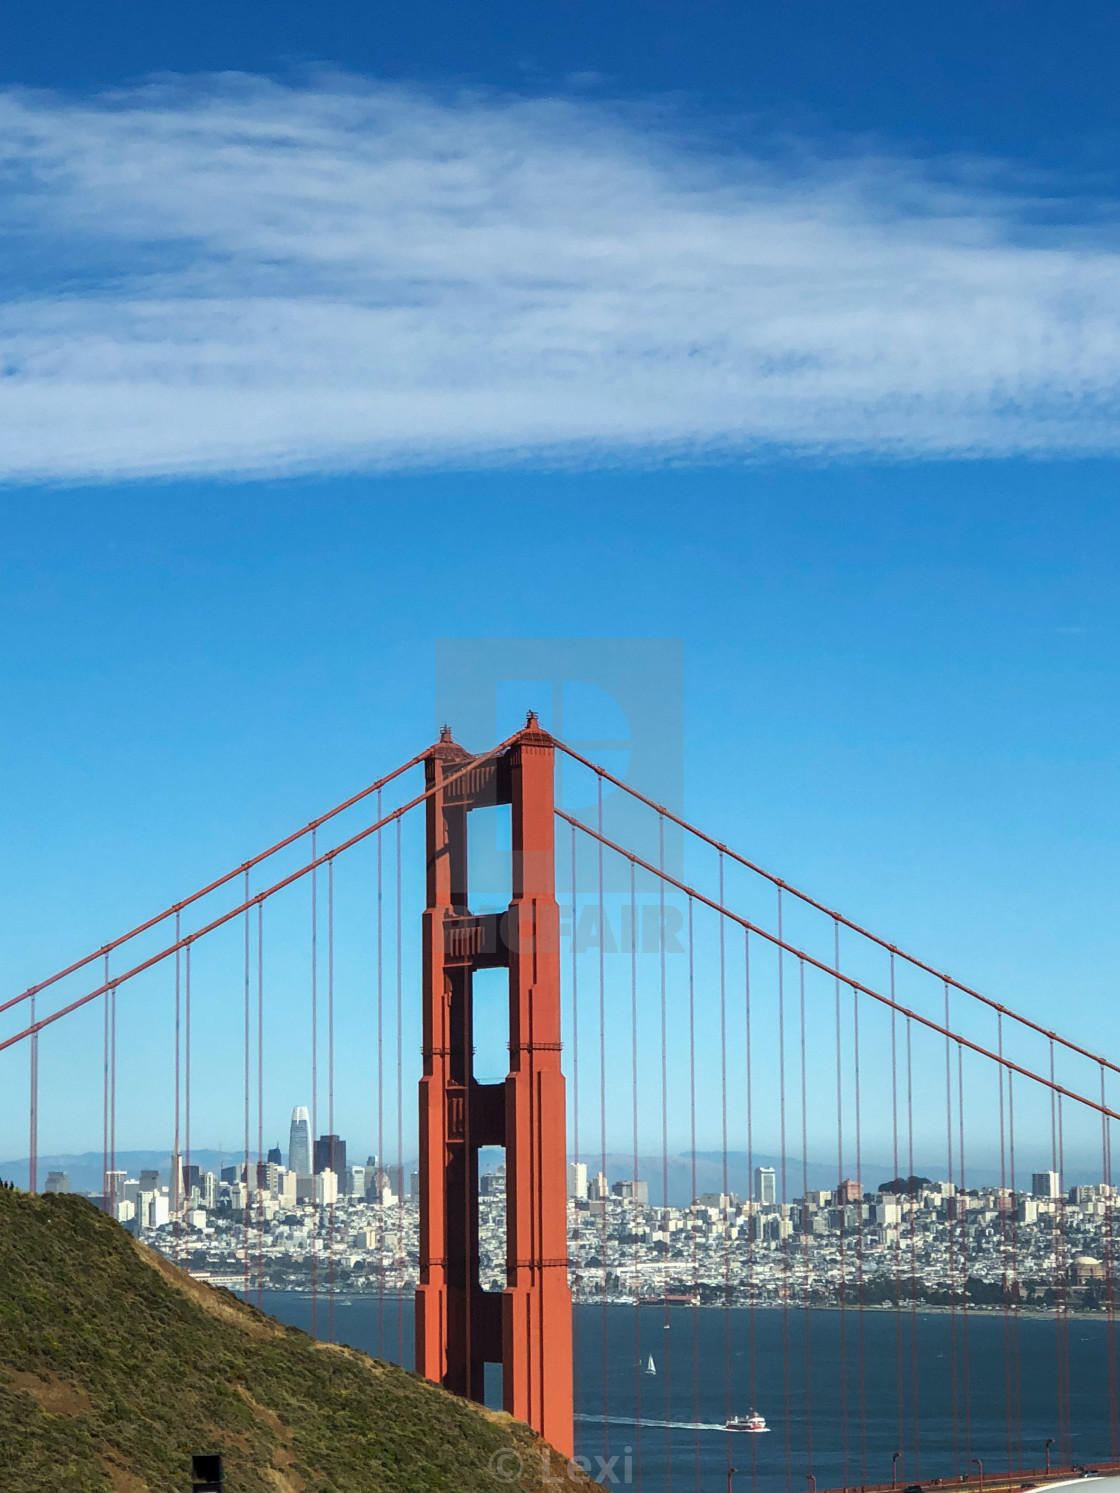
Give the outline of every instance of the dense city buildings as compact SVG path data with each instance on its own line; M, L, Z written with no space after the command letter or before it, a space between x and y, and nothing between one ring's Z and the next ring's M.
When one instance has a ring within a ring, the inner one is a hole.
M1113 1236L1120 1195L1108 1182L1063 1188L1057 1171L1034 1172L1029 1191L996 1187L960 1189L951 1181L899 1176L867 1190L857 1178L844 1178L832 1190L810 1190L788 1203L777 1202L774 1168L755 1168L750 1201L729 1193L702 1193L686 1206L652 1204L647 1180L609 1177L574 1160L567 1167L570 1279L575 1299L749 1304L888 1305L901 1298L931 1305L959 1303L1084 1310L1111 1308L1116 1269ZM416 1288L419 1220L415 1173L400 1163L385 1165L375 1156L348 1166L343 1138L323 1135L311 1150L307 1111L294 1111L289 1160L315 1163L312 1171L300 1172L269 1158L222 1168L220 1177L172 1158L171 1174L108 1172L103 1204L127 1227L204 1277L222 1283L298 1290L308 1287L316 1264L328 1259L336 1288L354 1292L411 1292ZM498 1166L479 1177L480 1277L485 1290L505 1287L505 1168ZM66 1173L51 1173L47 1190L67 1190Z

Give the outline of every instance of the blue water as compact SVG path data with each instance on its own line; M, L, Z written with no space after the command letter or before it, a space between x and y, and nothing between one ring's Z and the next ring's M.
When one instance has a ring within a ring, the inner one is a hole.
M725 1490L728 1465L739 1468L734 1487L768 1493L808 1493L810 1471L821 1489L890 1481L895 1451L900 1484L974 1472L973 1457L983 1461L987 1472L1043 1466L1047 1438L1055 1437L1054 1462L1094 1464L1112 1459L1109 1396L1109 1326L1095 1317L1073 1318L1061 1330L1054 1319L1024 1315L1006 1323L1002 1313L969 1312L966 1335L961 1314L833 1311L730 1310L583 1305L575 1308L577 1447L595 1474L605 1461L617 1483L656 1493ZM412 1300L336 1297L333 1318L335 1340L413 1367ZM264 1310L311 1332L313 1304L308 1296L265 1291ZM722 1428L727 1416L755 1406L772 1428L764 1435L731 1435ZM330 1336L331 1312L322 1296L315 1305L316 1335ZM1061 1415L1061 1364L1068 1363L1068 1415ZM500 1369L488 1378L488 1400L500 1405ZM656 1376L638 1371L652 1353Z

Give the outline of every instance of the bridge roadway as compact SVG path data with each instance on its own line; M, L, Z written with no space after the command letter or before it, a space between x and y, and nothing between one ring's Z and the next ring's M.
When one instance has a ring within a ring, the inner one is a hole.
M1090 1493L1085 1484L1091 1484L1091 1493L1120 1493L1120 1463L1098 1463L1091 1467L1081 1468L1022 1469L1015 1472L927 1479L919 1483L890 1482L878 1484L865 1484L819 1491L819 1493L912 1493L916 1490L926 1493L939 1489L954 1493L1020 1493L1024 1490L1046 1488L1048 1493L1077 1489L1081 1493Z

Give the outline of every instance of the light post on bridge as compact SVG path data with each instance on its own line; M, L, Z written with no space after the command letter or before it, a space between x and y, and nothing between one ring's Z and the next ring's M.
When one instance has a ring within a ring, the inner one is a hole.
M1045 1470L1048 1475L1051 1469L1051 1448L1054 1443L1055 1438L1048 1438L1045 1444Z
M729 1466L727 1470L727 1493L732 1493L732 1481L733 1477L738 1471L736 1467Z
M897 1464L902 1455L901 1451L897 1451L892 1455L891 1478L891 1487L896 1487L896 1474Z
M979 1477L979 1487L980 1493L982 1493L984 1476L983 1469L983 1463L981 1459L977 1458L972 1458L971 1461L978 1467Z
M811 1493L817 1493L817 1484L815 1476L811 1473L807 1473L806 1478L810 1485Z

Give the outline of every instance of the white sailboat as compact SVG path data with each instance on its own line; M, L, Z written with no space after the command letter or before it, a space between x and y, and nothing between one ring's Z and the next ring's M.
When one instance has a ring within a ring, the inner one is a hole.
M654 1359L652 1354L650 1354L643 1372L647 1375L655 1376L657 1371Z

